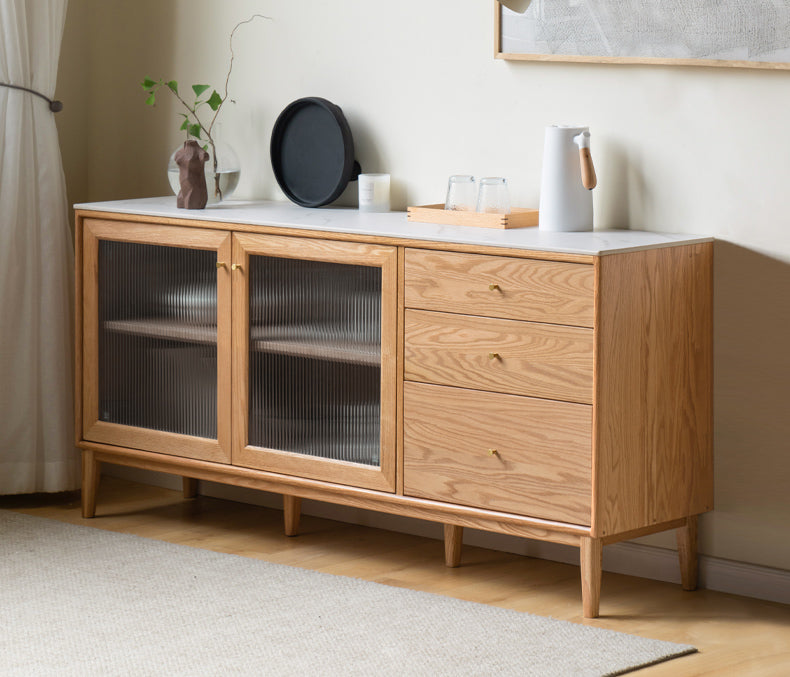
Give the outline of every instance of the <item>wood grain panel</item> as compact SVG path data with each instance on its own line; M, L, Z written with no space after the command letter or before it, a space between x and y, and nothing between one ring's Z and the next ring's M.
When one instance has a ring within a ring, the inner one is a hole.
M234 455L234 464L251 468L258 468L295 476L324 480L346 485L363 487L385 492L394 492L394 471L392 481L380 466L369 465L313 456L303 453L284 451L276 449L247 445Z
M409 380L482 389L508 393L585 403L592 403L593 330L580 327L570 327L415 310L405 310L405 378Z
M407 495L444 501L584 525L589 524L591 509L591 406L581 405L407 382L404 388L405 425L404 434L404 488Z
M594 266L561 262L527 260L505 257L406 249L405 287L407 307L484 316L591 327L594 315L593 295L594 287Z
M365 266L380 266L397 256L395 248L385 246L361 243L345 243L319 239L295 239L290 237L236 233L233 237L247 253L266 256Z
M594 435L595 499L593 535L605 536L712 510L712 247L711 243L606 256L600 260L596 338L596 381Z
M193 227L187 228L170 226L156 223L126 222L122 223L103 219L86 218L84 222L84 229L99 239L138 243L184 247L207 250L217 249L228 241L229 234L220 230L207 230ZM190 222L190 226L194 226L194 222Z
M127 447L132 449L153 450L166 454L215 462L230 462L230 455L218 444L217 440L107 422L98 420L85 430L85 440Z

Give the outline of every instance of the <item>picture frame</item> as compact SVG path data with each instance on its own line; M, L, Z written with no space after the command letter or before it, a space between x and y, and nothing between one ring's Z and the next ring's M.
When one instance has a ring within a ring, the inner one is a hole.
M652 0L623 0L617 3L601 3L596 0L533 0L523 14L511 11L495 0L495 58L512 61L563 62L747 68L790 71L790 3L778 3L768 0L674 0L657 3Z

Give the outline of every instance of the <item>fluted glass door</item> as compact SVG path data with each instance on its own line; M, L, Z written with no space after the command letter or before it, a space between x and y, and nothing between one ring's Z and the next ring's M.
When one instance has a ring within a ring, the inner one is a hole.
M233 294L240 293L233 312L243 307L247 407L243 425L246 432L244 448L239 451L239 464L344 483L391 490L394 482L394 356L394 281L396 253L393 248L275 237L237 236L246 246L233 255L239 266ZM242 323L233 326L241 332Z
M230 252L230 235L219 233L198 233L196 239L188 229L141 230L137 225L108 228L102 221L86 225L87 250L85 331L88 380L85 384L86 439L204 459L229 461L229 417L219 398L220 382L229 380L229 346L219 340L220 330L229 335L230 276L218 255L223 247L226 260Z
M217 380L217 296L214 252L148 244L102 241L99 248L99 420L113 423L208 438L217 438L216 396Z

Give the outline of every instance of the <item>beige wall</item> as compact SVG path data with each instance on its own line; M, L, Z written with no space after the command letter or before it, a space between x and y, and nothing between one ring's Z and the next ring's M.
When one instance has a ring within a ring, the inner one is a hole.
M241 28L230 92L237 103L223 112L223 135L240 154L244 174L236 197L283 199L272 176L268 156L269 137L276 114L293 99L309 95L326 97L342 107L350 123L364 170L392 173L394 208L442 200L447 175L462 172L509 177L514 205L537 205L544 125L563 121L591 124L599 185L595 192L596 226L705 233L716 237L715 384L716 511L702 520L701 550L718 557L790 569L790 491L790 356L790 218L786 203L790 175L786 123L790 102L790 72L726 69L511 63L493 59L493 9L490 0L458 0L451 2L345 0L330 3L319 0L71 0L62 62L60 95L68 106L60 118L64 158L72 200L99 200L167 193L164 162L180 139L172 100L148 110L138 83L144 76L176 78L184 87L197 81L221 86L227 69L227 37L236 22L258 11L274 18ZM646 542L670 546L671 535L659 535ZM353 205L353 188L340 201Z
M64 108L56 117L69 202L86 199L88 194L88 160L89 152L87 116L90 81L88 74L89 62L87 11L88 7L85 0L71 0L68 7L66 25L61 47L60 64L55 97L64 102Z

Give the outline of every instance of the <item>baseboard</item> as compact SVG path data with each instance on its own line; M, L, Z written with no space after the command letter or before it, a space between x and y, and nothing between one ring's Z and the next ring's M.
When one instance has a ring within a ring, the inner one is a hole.
M786 604L790 604L790 571L702 555L699 559L699 587L720 592ZM603 557L603 571L680 584L679 566L676 551L640 543L625 542L605 546ZM443 538L441 525L427 521L344 506L305 500L302 505L303 514L437 539ZM464 535L465 544L575 565L579 565L579 552L577 548L466 528ZM202 481L200 493L208 496L282 509L282 498L276 494ZM173 489L181 489L180 477L108 464L103 469L106 474L147 484Z
M786 604L790 604L790 571L703 555L699 556L699 587L706 589ZM604 547L604 570L680 584L679 566L676 551L635 543L626 542Z
M700 561L702 587L708 589L740 595L785 604L790 604L790 571L709 557L701 556Z
M790 571L703 555L699 555L699 587L706 589L790 605ZM624 542L605 546L603 553L603 571L680 584L678 556L676 550L630 542ZM576 565L580 562L577 548L548 543L530 542L520 548L502 547L505 543L500 534L480 533L465 535L465 543Z

